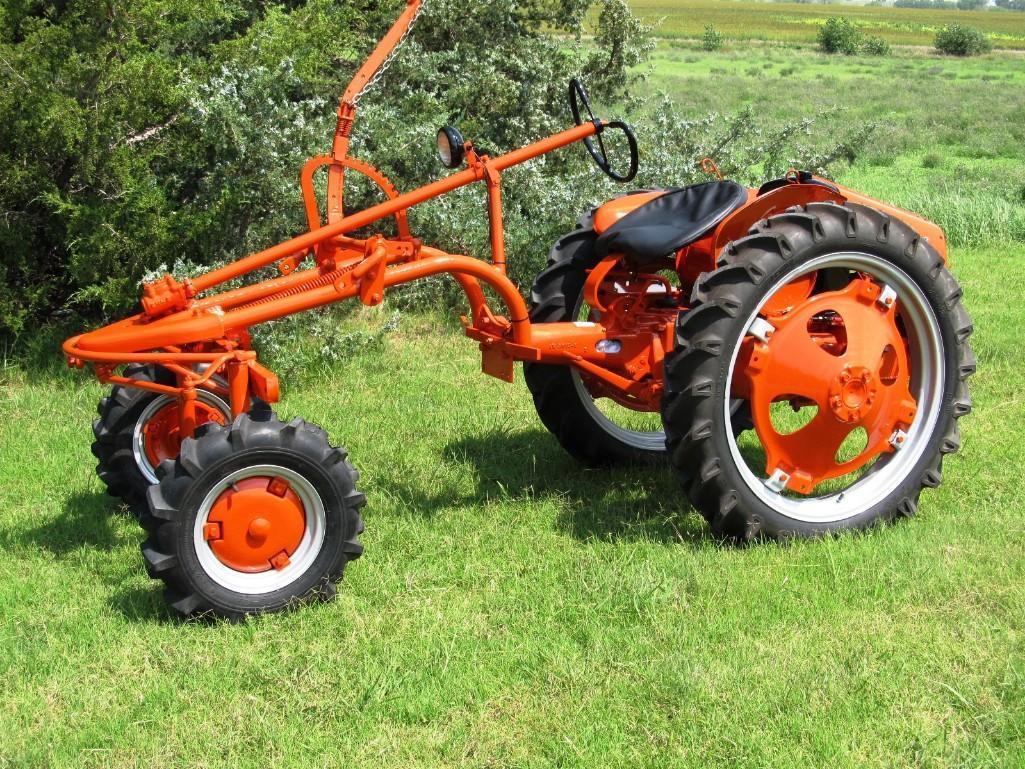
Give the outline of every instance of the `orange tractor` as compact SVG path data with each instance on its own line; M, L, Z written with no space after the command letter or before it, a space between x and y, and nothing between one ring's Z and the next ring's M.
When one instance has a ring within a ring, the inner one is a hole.
M812 175L796 171L753 190L725 180L622 195L582 216L574 230L557 242L527 301L506 275L501 191L502 171L580 141L608 176L628 183L638 170L637 142L628 124L594 118L584 87L573 80L568 97L576 126L495 158L480 153L451 126L438 132L440 160L456 173L401 195L377 169L347 154L358 99L375 81L422 11L422 0L411 1L356 75L341 99L332 154L309 159L300 174L309 230L298 237L208 273L180 281L168 276L144 286L141 313L65 342L64 351L72 366L92 365L99 380L114 384L93 426L99 478L137 512L149 535L142 549L148 573L166 583L166 600L178 613L235 616L282 609L314 597L331 597L347 563L361 554L363 496L345 450L331 445L323 429L299 419L281 423L268 406L279 398L278 378L258 361L247 330L254 325L350 298L376 306L392 286L434 275L451 274L469 300L464 332L481 346L483 372L510 382L518 360L542 421L568 453L587 464L669 461L691 502L723 540L812 536L912 515L922 487L940 484L942 456L959 448L957 420L972 407L965 382L976 366L968 342L972 326L948 266L944 233L928 221ZM407 209L477 181L487 187L491 262L443 252L410 235ZM354 214L342 208L345 176L354 172L377 183L387 200ZM622 132L630 155L625 170L616 170L606 148L610 132ZM278 277L215 293L213 288L273 264ZM327 167L326 218L313 188L314 172ZM397 237L352 234L394 217ZM504 309L489 306L485 286L501 299Z

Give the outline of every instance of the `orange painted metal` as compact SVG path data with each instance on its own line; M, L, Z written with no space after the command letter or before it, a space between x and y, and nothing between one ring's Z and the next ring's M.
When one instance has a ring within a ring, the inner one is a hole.
M421 8L423 0L408 0L407 6L350 81L339 102L336 127L332 149L332 156L336 162L329 167L327 211L328 222L332 224L344 217L344 165L342 161L348 156L349 142L356 115L356 105L360 95L377 74L406 34Z
M394 199L399 196L398 191L387 177L375 167L361 160L349 156L336 160L330 155L312 156L304 165L300 177L308 226L311 231L319 228L322 223L313 183L314 173L326 165L337 164L345 168L353 170L372 180L382 191L388 199ZM394 213L399 237L409 237L408 215L404 209Z
M305 509L300 498L283 478L259 476L240 480L220 494L213 504L203 530L205 539L216 557L225 565L239 572L256 573L283 568L289 563L288 558L298 548L306 529Z
M749 399L755 428L766 453L766 474L782 469L789 477L787 489L809 495L820 482L859 470L884 452L894 451L889 441L897 429L908 430L918 408L910 390L911 373L906 344L897 325L898 303L880 303L880 286L868 278L858 277L842 290L816 294L785 313L766 318L775 329L765 342L748 336L740 361L732 395ZM780 434L770 417L773 403L788 402L795 407L816 406L815 415L807 424L788 434ZM859 427L868 435L863 449L853 458L837 456L846 438Z
M806 205L813 202L833 201L842 205L844 198L821 184L794 184L786 185L760 196L751 188L748 192L748 203L731 214L716 228L712 241L712 249L716 255L730 242L745 236L753 225L760 220L772 215L780 213L795 205Z
M164 460L176 458L179 454L182 437L180 426L179 404L174 400L157 411L142 427L142 441L144 451L151 466L155 468ZM198 400L195 407L197 425L212 422L223 425L226 419L218 410Z
M195 395L198 387L214 390L229 399L233 416L247 410L254 396L273 404L279 397L278 378L258 362L247 332L252 326L355 297L369 306L381 303L390 287L436 275L449 274L464 291L471 311L464 320L467 336L480 342L484 372L511 382L514 360L576 366L593 395L610 398L630 408L656 411L661 393L662 358L672 347L674 317L686 308L689 289L700 273L714 268L725 244L746 233L755 221L791 206L821 200L869 200L843 188L839 193L820 185L794 182L760 197L749 190L749 201L710 234L655 265L630 265L614 254L592 271L583 291L595 314L590 321L531 324L525 299L506 274L501 182L503 171L595 135L606 124L585 123L495 157L478 154L469 142L465 147L466 168L419 188L401 194L383 173L366 162L347 156L358 99L407 33L423 3L410 0L402 14L352 80L341 99L331 154L310 158L300 176L308 232L204 274L179 281L168 275L143 287L141 313L66 341L63 350L73 367L92 363L100 380L177 396L178 435L187 436L207 417ZM423 245L409 234L408 210L478 181L486 186L492 263ZM360 211L344 213L345 171L361 173L381 188L386 200ZM625 196L601 206L594 218L599 233L637 207L665 193L656 191ZM797 312L817 301L806 282L788 286L768 307L769 312ZM178 376L175 387L118 375L118 366L133 362L158 364ZM912 215L870 200L871 205L906 220L939 248L943 242L940 229ZM216 293L212 289L275 265L280 277ZM353 233L394 216L398 236L353 237ZM313 179L317 170L327 167L326 221L322 219ZM286 563L290 551L284 546L260 555L260 568ZM752 391L765 388L754 372L750 378L739 377L736 386ZM800 466L781 443L773 459ZM871 365L860 358L851 370L861 382ZM489 306L485 286L504 304L501 315ZM656 273L675 268L680 279L678 288ZM211 534L223 541L225 520L211 523ZM875 413L848 406L862 422ZM751 359L769 354L771 344L764 350L748 350ZM825 471L812 465L807 475L814 480ZM312 256L312 266L299 269ZM849 401L847 390L836 391Z
M945 234L941 227L914 213L867 196L833 182L846 200L873 208L905 223L934 247L946 263L949 259L947 242Z
M616 222L637 208L665 194L665 190L654 191L621 196L607 202L599 207L595 213L593 223L595 231L600 234L604 232Z

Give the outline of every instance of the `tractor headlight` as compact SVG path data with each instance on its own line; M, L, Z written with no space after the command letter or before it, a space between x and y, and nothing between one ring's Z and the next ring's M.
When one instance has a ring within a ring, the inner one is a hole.
M459 167L462 163L464 156L464 139L458 130L451 126L446 126L438 131L437 140L438 156L444 166L451 169Z

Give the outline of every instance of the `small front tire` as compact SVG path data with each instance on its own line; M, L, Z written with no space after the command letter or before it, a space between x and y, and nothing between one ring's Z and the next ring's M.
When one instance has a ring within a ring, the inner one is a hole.
M148 573L166 584L165 597L172 610L184 617L207 615L236 619L251 614L282 611L307 601L331 599L347 564L363 552L357 536L364 530L360 512L366 498L355 489L358 476L344 449L331 446L323 429L299 419L283 424L268 410L256 415L241 415L229 426L211 424L198 431L198 438L184 440L179 458L163 463L163 479L147 493L150 513L149 537L142 547Z
M121 499L137 518L146 514L146 494L149 487L157 482L156 469L162 460L176 456L179 447L177 405L173 397L140 388L115 385L108 396L103 398L98 405L98 417L92 424L94 439L91 449L98 462L96 473L111 495ZM230 408L222 398L209 390L199 390L197 400L197 417L200 424L210 421L221 423L230 420ZM126 369L125 376L132 379L169 386L177 384L174 375L165 369L151 365L132 365Z

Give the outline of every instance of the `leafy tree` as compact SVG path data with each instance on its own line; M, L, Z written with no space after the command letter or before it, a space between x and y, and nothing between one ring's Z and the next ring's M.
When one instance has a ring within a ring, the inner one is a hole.
M723 47L725 40L723 34L716 29L713 25L710 24L705 26L702 38L702 46L705 51L718 51Z
M862 34L854 23L843 17L830 17L820 28L818 35L819 46L822 51L828 53L840 53L850 55L855 55L860 51L862 43Z
M877 56L885 56L890 54L891 49L889 43L883 38L876 36L865 36L862 42L861 51L864 55Z
M955 23L944 27L937 32L935 40L935 47L937 51L944 54L960 56L974 56L989 52L992 48L992 42L986 34L979 30L970 27L966 27Z
M404 5L400 2L292 0L279 4L258 0L25 0L0 6L0 65L8 74L0 105L0 335L16 334L53 310L69 308L90 316L124 311L136 303L138 281L149 271L177 263L204 265L230 259L295 233L302 218L296 180L302 160L329 147L335 101L347 80ZM586 74L598 99L624 98L631 80L626 71L645 55L643 32L621 0L600 0L594 52L580 44L583 19L593 0L486 0L468 15L462 2L431 0L419 26L381 85L365 98L354 148L383 165L401 187L423 182L438 173L431 150L437 125L453 120L488 148L507 149L566 125L565 88L570 73ZM542 173L554 179L567 172L567 163L556 159Z
M890 46L883 38L876 36L867 36L852 22L842 17L838 18L832 17L820 28L818 35L819 46L821 50L827 53L840 53L848 55L862 54L875 56L888 55L890 51Z
M168 268L180 273L223 262L297 234L304 220L296 176L304 158L328 150L338 93L401 9L404 1L262 0L10 0L0 6L0 67L8 74L0 108L0 336L13 337L58 313L76 312L88 323L136 307L139 279ZM352 152L380 166L402 189L424 183L443 173L433 155L434 133L444 123L454 123L485 152L502 152L568 126L567 81L573 73L585 76L595 103L607 113L633 107L643 151L639 184L672 185L698 180L697 161L713 155L729 176L753 182L798 166L819 170L852 156L864 138L861 129L825 151L804 142L815 120L801 121L766 133L751 113L694 120L675 111L667 99L636 112L631 71L643 60L652 43L623 0L483 0L470 15L456 0L430 0L420 22L379 84L361 101ZM621 190L599 174L581 147L571 147L507 172L504 198L510 273L523 285L541 269L549 246L583 210ZM482 191L476 185L413 210L411 217L417 235L455 252L486 256L488 241ZM406 301L437 301L440 281L410 289ZM353 184L346 205L361 206L378 199L369 187ZM592 41L583 42L583 19L593 8Z

